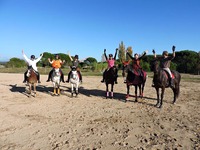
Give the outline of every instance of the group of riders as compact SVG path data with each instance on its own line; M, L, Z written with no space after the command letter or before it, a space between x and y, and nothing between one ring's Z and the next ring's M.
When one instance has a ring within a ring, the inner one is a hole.
M162 56L158 57L156 55L155 50L152 51L154 55L154 58L160 60L160 68L161 68L167 72L169 77L169 85L170 87L174 87L173 81L172 78L172 74L169 68L170 68L170 63L173 58L174 60L175 54L175 46L173 46L172 49L173 53L172 56L168 56L168 52L167 51L163 51ZM143 70L141 66L140 65L140 60L146 55L148 51L146 51L140 56L136 53L135 52L134 57L130 56L132 55L126 51L126 55L127 55L131 58L132 62L132 64L130 68L128 68L129 70L133 72L133 74L137 74L136 73L143 78ZM116 56L118 51L118 49L116 49L115 55L109 54L107 58L106 51L106 49L104 49L104 55L108 65L106 70L105 70L103 74L103 78L101 81L102 83L105 82L105 78L106 72L107 72L111 69L115 70L115 74L114 78L115 84L117 84L118 70L116 66L115 65ZM48 59L49 63L52 65L52 69L49 73L48 78L46 82L48 82L52 79L51 78L53 71L54 68L59 68L61 75L61 81L64 82L64 75L61 69L61 67L65 62L64 60L62 61L57 53L55 56L55 59L52 60ZM42 58L43 54L41 54L39 58L36 59L34 55L31 55L30 59L25 55L23 50L22 49L22 54L28 65L28 69L30 69L32 67L36 73L37 75L38 83L41 83L40 79L40 75L39 73L36 65L38 61ZM75 67L79 75L80 81L81 83L82 81L82 77L79 67L78 69L79 61L78 55L76 55L72 58L68 53L70 59L72 62L72 64L71 69ZM22 82L26 83L27 79L27 77L26 75L28 70L24 73L24 81ZM124 61L123 64L123 66L125 66L129 65L130 61ZM68 75L68 78L66 82L69 82L71 71L70 71ZM124 77L124 83L126 83L126 79ZM154 86L154 79L153 82L152 86Z

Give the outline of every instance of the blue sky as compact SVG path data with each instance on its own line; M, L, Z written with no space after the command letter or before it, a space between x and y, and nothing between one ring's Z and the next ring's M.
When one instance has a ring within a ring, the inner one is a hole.
M182 50L189 50L200 51L200 0L0 0L0 61L8 60L13 57L23 58L21 52L23 48L25 53L28 57L33 54L37 56L43 52L58 53L66 53L69 51L72 56L78 53L80 60L89 57L93 57L100 61L104 48L106 48L108 53L114 53L122 40L126 48L132 46L134 53L141 53L145 50L149 50L149 55L154 48L159 55L164 50L171 51L172 45L176 45L177 51Z

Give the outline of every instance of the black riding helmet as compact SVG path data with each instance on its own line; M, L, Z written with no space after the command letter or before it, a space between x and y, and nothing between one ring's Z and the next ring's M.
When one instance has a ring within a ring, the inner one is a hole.
M109 54L109 57L113 57L113 55L111 54Z
M164 55L168 56L168 51L163 51L163 55L162 53L163 57Z
M74 71L76 70L76 66L71 66L71 70Z
M55 59L57 56L59 60L59 54L55 54Z
M78 55L75 55L74 58L79 59Z
M35 55L31 55L31 59L35 59Z

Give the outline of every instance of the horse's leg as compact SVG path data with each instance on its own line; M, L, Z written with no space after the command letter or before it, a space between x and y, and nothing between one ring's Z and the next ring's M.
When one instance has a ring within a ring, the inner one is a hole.
M127 99L129 96L130 89L130 85L126 84L127 86L127 94L125 98Z
M139 97L143 98L142 97L142 90L141 86L143 85L139 84L141 85L138 85L139 89Z
M162 91L161 89L162 93L161 91L161 97L160 104L159 108L162 108L163 99L165 91L165 87L162 87Z
M71 97L73 97L73 94L74 86L71 82Z
M111 98L113 98L113 90L114 84L111 84Z
M60 95L60 87L58 86L57 90L57 94Z
M137 87L139 86L135 85L135 102L139 101L137 99Z
M76 86L76 97L78 94L78 88L79 84L78 86L79 83L77 83Z
M36 97L36 83L33 84L34 90L34 97Z
M108 84L106 82L106 98L110 97L109 96L108 85Z
M159 101L159 88L156 88L157 98L157 102L155 106L158 107L160 102Z

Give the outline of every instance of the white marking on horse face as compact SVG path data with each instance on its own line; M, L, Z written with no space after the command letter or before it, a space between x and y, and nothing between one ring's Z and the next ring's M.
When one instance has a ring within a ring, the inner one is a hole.
M28 77L30 77L30 71L29 69L26 75Z
M77 78L77 71L72 71L72 78L75 79Z

